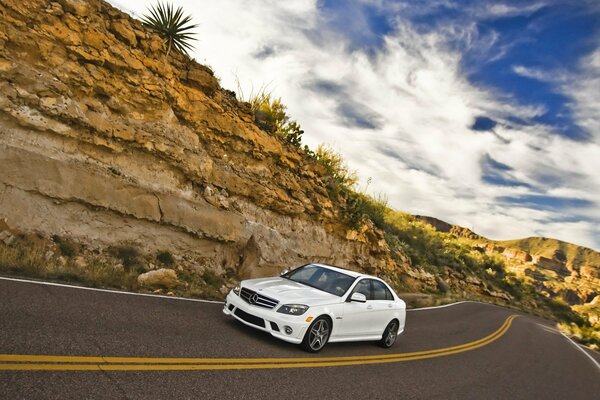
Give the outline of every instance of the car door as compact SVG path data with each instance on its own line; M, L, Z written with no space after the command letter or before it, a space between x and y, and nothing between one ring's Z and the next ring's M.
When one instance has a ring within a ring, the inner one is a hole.
M373 324L375 321L375 314L373 313L372 286L371 279L361 279L347 296L348 300L352 294L356 292L364 294L367 299L366 303L346 301L343 305L344 310L343 317L337 336L349 338L354 337L370 336L376 334Z
M394 298L391 292L384 283L378 280L371 280L372 298L372 309L373 315L371 319L377 333L383 333L383 332L387 325L393 318L395 311L395 305Z

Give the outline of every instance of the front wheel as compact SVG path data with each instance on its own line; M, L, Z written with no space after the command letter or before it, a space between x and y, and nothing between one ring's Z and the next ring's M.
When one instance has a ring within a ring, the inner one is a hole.
M330 335L331 329L331 324L328 318L324 317L319 317L310 325L305 335L302 345L305 350L312 353L316 353L323 349L323 348L327 343Z
M399 324L397 320L392 320L387 326L383 333L382 338L378 343L381 347L388 348L392 347L396 340L398 335Z

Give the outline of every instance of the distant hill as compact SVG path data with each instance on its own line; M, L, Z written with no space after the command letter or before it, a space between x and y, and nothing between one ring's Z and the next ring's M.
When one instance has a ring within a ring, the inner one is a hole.
M551 238L539 237L529 237L527 238L495 242L501 245L507 247L517 248L532 254L538 255L563 262L571 269L578 270L583 266L600 268L600 253L591 249L585 247Z

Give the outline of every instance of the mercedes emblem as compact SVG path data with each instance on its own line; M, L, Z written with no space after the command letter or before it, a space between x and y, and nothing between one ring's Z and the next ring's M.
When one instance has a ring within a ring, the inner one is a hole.
M251 304L256 304L256 303L258 300L258 296L255 292L255 294L253 294L249 297L248 302Z

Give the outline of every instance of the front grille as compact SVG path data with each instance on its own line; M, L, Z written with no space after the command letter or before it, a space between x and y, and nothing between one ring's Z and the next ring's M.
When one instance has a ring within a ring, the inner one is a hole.
M256 325L264 328L265 327L265 323L263 319L248 313L247 313L239 308L235 310L234 314L243 320L254 325Z
M254 305L270 309L272 309L280 302L276 300L271 298L270 298L252 290L242 287L240 293L240 297L248 303Z

